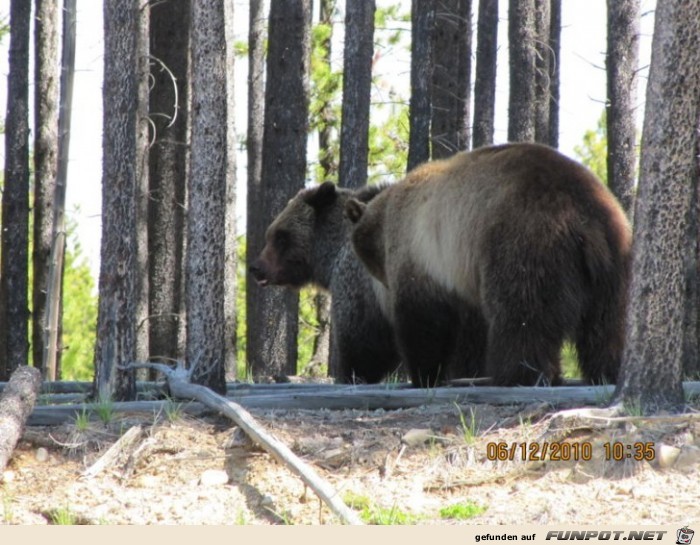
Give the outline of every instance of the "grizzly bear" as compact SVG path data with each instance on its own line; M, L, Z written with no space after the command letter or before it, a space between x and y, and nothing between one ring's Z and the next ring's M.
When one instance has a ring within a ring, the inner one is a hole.
M371 274L387 288L389 317L395 329L399 352L415 386L433 386L441 377L448 358L472 359L474 352L485 356L473 374L491 377L496 385L560 384L560 350L565 339L575 342L583 378L592 383L615 382L621 358L630 261L631 229L625 214L611 193L588 169L547 146L523 143L486 147L420 166L367 203L349 200L345 212L355 226L351 237L356 252ZM455 338L469 339L472 353L464 354L461 346L454 347ZM462 329L470 323L478 325L472 336Z
M266 231L266 243L259 256L250 266L250 272L261 286L274 285L296 288L313 284L331 293L331 351L332 367L340 372L339 381L377 383L400 365L392 328L382 308L386 292L383 286L369 275L352 250L350 239L351 224L344 215L345 204L351 197L364 204L383 191L384 186L369 186L356 191L338 188L333 183L327 182L313 188L301 190L273 221Z

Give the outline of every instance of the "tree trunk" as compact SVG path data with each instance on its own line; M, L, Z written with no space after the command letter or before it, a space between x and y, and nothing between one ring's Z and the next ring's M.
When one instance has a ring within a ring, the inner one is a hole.
M35 71L34 108L35 113L34 148L34 207L32 314L32 352L34 365L42 370L43 375L47 377L47 371L44 367L44 337L46 313L46 300L49 275L49 266L53 236L53 201L57 176L59 85L59 17L58 2L54 0L36 0L35 9ZM58 360L60 352L54 357Z
M248 272L250 264L256 258L258 247L253 247L253 241L261 245L265 227L257 216L264 205L262 190L262 152L264 125L265 77L266 18L264 13L262 0L251 0L249 8L249 57L247 131L247 214L246 273L246 301L247 329L251 326L252 321L249 317L263 293ZM248 333L246 341L246 352L247 356L246 367L249 372L253 372L253 361L250 350L250 337ZM265 363L258 360L258 368ZM259 344L257 350L261 349Z
M52 218L50 259L45 287L46 293L46 305L41 317L43 326L42 331L43 359L41 364L46 380L55 381L60 375L60 368L62 344L63 279L65 264L66 235L65 210L67 183L67 173L70 147L71 123L76 46L76 0L65 0L63 8L63 25L60 91L60 102L58 114L58 135L54 190L51 205L53 209Z
M550 140L549 130L550 126L549 118L551 98L550 91L551 82L550 78L552 57L550 46L550 23L551 15L550 4L551 0L535 0L535 29L536 33L535 46L535 68L536 72L535 105L535 141L547 144Z
M308 92L311 8L311 0L272 0L270 9L263 145L264 152L261 176L259 209L253 211L255 220L248 234L248 251L254 254L263 246L265 229L293 196L303 187L306 176L306 144L308 128ZM247 342L248 359L254 376L271 375L292 375L296 373L298 321L298 295L290 290L261 288L250 280L247 287L249 296Z
M436 159L448 157L458 151L468 149L470 144L469 123L470 119L471 77L471 0L437 0L433 38L433 67L431 97L431 141L432 158Z
M560 54L561 46L561 22L562 0L551 0L550 11L550 35L549 37L551 60L549 67L550 86L549 105L549 145L555 148L559 147L559 119L560 97L560 68L562 59Z
M95 393L98 398L122 400L135 398L134 372L121 368L134 360L136 356L137 239L136 226L139 165L139 61L141 33L142 1L132 0L126 6L124 0L104 0L104 25L105 47L104 51L102 220L102 228L97 337L95 356Z
M537 36L536 27L536 7L535 0L509 0L509 28L510 80L508 140L512 142L523 141L534 141L536 133L535 125L536 105L536 49L535 45Z
M310 363L329 365L330 345L330 320L331 294L319 290L314 296L313 300L318 328L314 335L312 356ZM319 144L319 161L321 169L321 182L332 179L338 174L338 166L334 160L332 150L333 130L338 121L334 119L333 107L329 99L323 104L320 112L321 124L318 132ZM322 46L325 56L322 60L327 66L328 71L331 72L333 15L335 8L336 0L321 0L320 5L319 24L327 25L330 29Z
M149 99L150 77L149 39L150 9L147 4L141 11L140 16L137 59L137 82L138 106L136 151L136 230L137 268L135 277L136 285L136 299L135 316L136 324L135 339L136 361L147 361L149 353L149 269L148 226L149 204L149 121Z
M149 217L148 221L149 265L149 360L159 362L181 360L184 356L179 350L180 323L184 318L184 306L182 298L182 285L184 234L184 214L186 194L187 164L189 152L188 133L190 0L153 4L150 20L151 85L149 110L154 133L149 159Z
M343 91L340 145L339 186L357 189L366 184L369 149L369 123L374 31L375 0L346 0L345 33L353 39L346 39L344 47L344 74L349 75L343 78Z
M235 52L233 47L226 47L226 92L227 114L226 135L227 147L226 176L225 224L224 291L224 334L225 338L224 353L224 362L225 380L235 380L237 376L237 277L238 261L237 252L238 244L236 202L236 153L237 145L235 125L235 80L234 68ZM235 40L234 29L234 0L226 0L224 8L225 16L225 40L227 44L233 44Z
M474 87L474 101L473 144L474 148L492 144L494 132L495 100L497 65L498 35L498 2L491 0L480 0L477 28L477 40L476 69Z
M638 66L640 23L640 0L607 0L607 52L606 56L607 92L607 137L608 145L607 166L608 186L621 203L628 216L632 219L635 177L637 162L635 109L637 105Z
M412 0L411 26L411 71L410 82L411 94L409 108L409 148L407 162L407 171L430 159L430 135L431 103L430 88L433 70L432 41L433 30L435 25L435 0Z
M685 404L681 380L682 375L684 300L686 285L687 239L689 219L697 211L693 208L700 172L697 156L700 106L700 4L690 0L660 1L657 7L643 133L639 195L635 208L633 278L630 294L631 305L628 320L625 356L616 392L616 398L649 414L662 410L678 410Z
M10 35L9 68L7 91L7 106L5 122L5 174L2 198L1 272L0 289L0 380L8 380L15 368L28 363L28 284L29 150L28 92L29 76L29 47L31 3L26 0L10 0Z
M192 380L219 392L225 391L224 347L225 342L224 284L227 151L227 83L224 5L220 0L198 0L192 3L192 122L190 167L188 190L186 277L187 333L187 361L194 369Z

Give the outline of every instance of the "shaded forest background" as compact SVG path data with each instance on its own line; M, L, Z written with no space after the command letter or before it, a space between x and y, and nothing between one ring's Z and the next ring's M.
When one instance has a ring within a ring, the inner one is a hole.
M133 361L186 361L197 368L194 379L220 390L224 380L295 374L303 368L320 376L328 372L328 296L314 291L261 290L245 275L246 263L261 247L265 228L290 197L306 184L329 179L351 188L386 177L396 179L417 163L493 142L499 52L495 25L509 36L508 140L558 144L559 83L561 2L557 0L510 0L505 14L494 0L429 0L378 8L370 1L296 0L249 3L249 35L245 43L233 40L234 1L216 1L104 2L105 48L102 247L100 276L96 300L78 246L70 246L64 265L60 256L72 229L64 223L62 197L70 120L75 1L10 1L10 51L3 202L2 288L0 295L0 379L7 379L14 368L32 361L49 379L94 377L97 394L118 399L133 397L135 374L120 367ZM682 221L652 229L675 254L664 260L656 245L647 271L674 266L672 290L661 298L674 303L644 311L668 325L661 343L631 326L629 334L666 347L666 354L641 363L655 372L663 359L675 405L679 405L680 377L697 372L697 237L695 221L697 164L687 150L696 149L697 105L697 64L692 56L674 65L658 53L658 99L668 110L669 85L675 73L684 89L675 121L690 130L685 136L663 127L664 119L644 130L650 143L653 128L666 133L650 151L667 155L682 140L688 147L668 160L683 173L656 189L679 198L664 200ZM586 136L577 154L607 182L632 218L641 138L635 123L641 101L637 94L640 1L608 2L607 102L599 126ZM372 103L372 67L383 48L408 46L411 52L409 95ZM675 0L656 13L656 29L673 28L685 51L698 50L684 9L697 9ZM236 232L236 155L243 145L247 158L247 224L244 237ZM234 127L234 88L247 85L249 127L243 136ZM34 128L29 131L29 40L34 40ZM342 70L332 64L333 32L341 24L345 29ZM245 83L232 77L235 58L247 57L250 75ZM63 274L63 294L49 285ZM625 357L630 361L646 351L639 346ZM652 273L636 276L654 282ZM660 389L665 381L647 380ZM668 173L654 172L655 181Z

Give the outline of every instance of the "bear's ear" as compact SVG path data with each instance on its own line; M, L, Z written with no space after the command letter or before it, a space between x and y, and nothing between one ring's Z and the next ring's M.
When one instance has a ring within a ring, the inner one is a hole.
M363 215L367 206L366 204L361 202L356 199L351 199L346 202L345 209L345 214L350 221L355 224L359 222Z
M305 200L309 205L316 209L320 209L330 205L334 202L337 196L335 183L329 182L324 182L312 191L310 191Z

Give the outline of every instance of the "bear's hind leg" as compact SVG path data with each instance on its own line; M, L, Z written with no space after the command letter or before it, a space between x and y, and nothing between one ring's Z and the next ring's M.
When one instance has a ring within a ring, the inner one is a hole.
M419 281L411 274L409 282L404 282L396 294L394 306L395 325L397 342L402 359L408 369L413 386L425 388L434 387L444 379L454 351L456 331L459 327L459 317L454 301L447 292L436 287L428 280Z
M561 384L559 355L563 341L563 335L557 335L543 330L541 323L535 323L504 321L494 321L489 328L486 362L486 375L491 377L495 385L510 386L556 385Z

